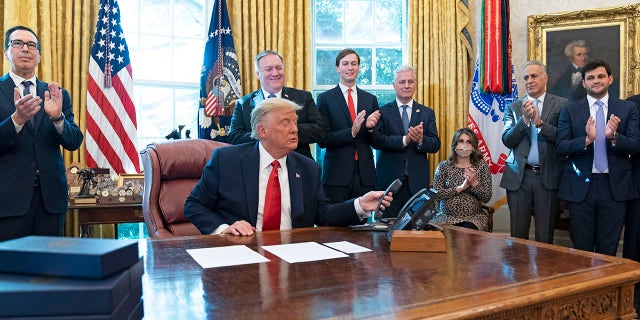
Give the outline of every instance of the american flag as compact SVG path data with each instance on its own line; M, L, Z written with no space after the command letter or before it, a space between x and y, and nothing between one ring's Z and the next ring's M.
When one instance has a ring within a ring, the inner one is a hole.
M198 138L211 139L226 142L226 127L230 125L231 108L227 108L224 113L223 108L230 105L242 96L242 91L237 58L235 51L231 27L225 0L216 0L213 7L204 55L200 84L200 96L198 116Z
M136 111L132 100L133 90L132 72L128 49L120 23L120 12L117 0L101 0L98 15L96 30L92 47L89 65L87 104L86 155L86 162L88 167L110 168L113 173L119 174L140 172L140 163L137 144L137 130Z

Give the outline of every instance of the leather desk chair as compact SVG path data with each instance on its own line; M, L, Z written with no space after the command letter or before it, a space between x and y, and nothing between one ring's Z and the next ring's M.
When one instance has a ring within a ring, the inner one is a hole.
M161 238L190 235L200 235L199 230L184 216L184 202L200 178L204 167L210 158L214 149L228 145L217 141L198 139L189 139L149 144L144 150L140 152L144 171L144 189L142 209L146 227L151 238Z

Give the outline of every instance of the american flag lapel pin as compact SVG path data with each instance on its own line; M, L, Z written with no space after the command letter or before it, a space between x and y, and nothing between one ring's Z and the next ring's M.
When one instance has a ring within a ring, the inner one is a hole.
M419 113L420 111L420 109L416 109L416 113Z
M300 179L300 175L301 174L297 173L295 175L297 179Z

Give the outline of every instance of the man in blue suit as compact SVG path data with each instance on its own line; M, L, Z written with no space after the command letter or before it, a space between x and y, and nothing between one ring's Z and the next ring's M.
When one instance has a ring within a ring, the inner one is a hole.
M276 52L271 50L259 52L255 59L255 72L261 84L260 89L245 96L236 102L229 131L228 142L232 144L238 144L255 141L252 137L250 122L252 109L265 99L275 97L283 98L294 102L302 107L298 112L299 144L295 151L312 159L309 145L324 140L325 128L318 110L310 92L287 87L284 87L285 79L283 58Z
M324 140L319 143L320 147L326 148L323 163L322 177L323 187L328 197L335 203L363 195L367 192L374 190L375 182L375 169L373 155L371 148L371 133L379 118L378 103L376 96L356 87L356 79L359 73L360 59L359 55L352 49L344 49L336 56L336 70L340 76L340 83L334 88L320 94L317 99L319 111L328 130Z
M332 205L323 192L320 180L321 167L312 160L292 151L298 146L297 112L301 107L288 100L279 98L271 98L263 101L253 109L251 116L252 138L259 142L219 148L213 151L212 157L205 167L201 178L187 199L185 205L185 216L204 234L216 234L251 235L256 231L310 227L317 225L352 225L362 223L377 206L379 200L383 195L383 191L372 191L359 198ZM388 205L392 198L386 195L382 208ZM275 202L277 215L269 215L266 211L273 212L272 206ZM269 194L273 196L274 184L277 191L277 203Z
M428 188L430 181L429 161L426 154L438 152L441 144L436 127L435 114L433 110L413 100L413 96L417 85L415 69L410 66L404 65L397 68L394 72L393 86L396 93L396 100L379 107L381 115L373 133L372 142L373 147L379 150L376 168L376 189L385 189L393 180L400 178L403 183L402 187L394 196L395 200L382 217L396 217L399 210L411 196L423 188Z
M75 150L82 144L83 134L74 122L70 94L55 83L46 83L36 78L35 69L40 61L41 48L39 38L31 29L23 26L16 26L6 30L4 44L4 54L11 66L11 71L0 79L0 182L0 241L31 235L62 236L65 217L68 207L68 188L66 180L66 172L60 147L70 150Z
M608 89L613 81L610 67L605 61L595 60L586 64L583 69L583 85L587 92L587 97L569 104L561 110L558 125L556 146L558 155L568 156L561 180L558 196L568 202L574 247L578 249L611 255L615 256L624 222L626 210L626 201L638 197L638 192L632 172L632 165L629 155L637 152L640 148L640 134L639 113L633 103L613 98L609 94Z

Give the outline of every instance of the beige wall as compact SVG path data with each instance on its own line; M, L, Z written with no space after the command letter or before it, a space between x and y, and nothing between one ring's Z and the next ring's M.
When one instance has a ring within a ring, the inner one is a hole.
M527 59L527 40L528 36L527 23L527 16L534 15L584 10L598 8L615 7L639 3L639 0L592 0L588 1L580 0L510 0L511 20L511 25L510 29L513 45L513 56L512 61L515 67L516 76L518 80L519 95L524 96L524 85L521 79L521 70L523 65ZM470 5L477 14L473 15L474 20L474 25L479 26L479 14L482 0L470 0ZM479 27L476 27L476 46L480 38Z

